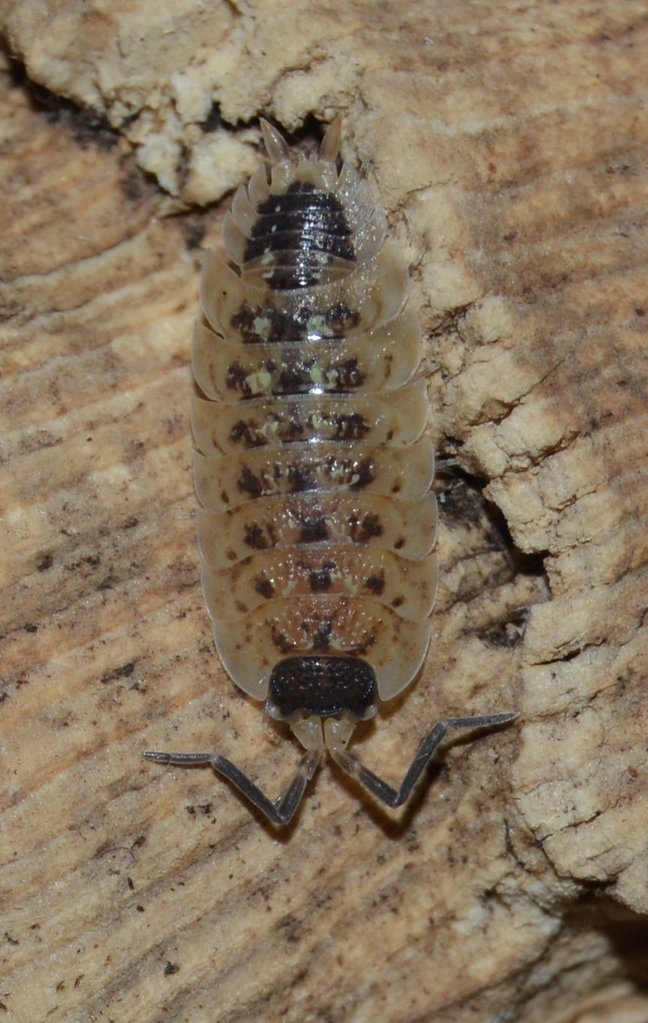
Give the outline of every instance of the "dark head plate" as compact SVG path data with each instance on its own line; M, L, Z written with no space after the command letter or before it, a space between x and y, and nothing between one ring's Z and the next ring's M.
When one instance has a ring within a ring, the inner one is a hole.
M321 717L334 716L346 711L358 718L363 718L376 701L377 689L374 671L367 662L355 657L317 656L289 657L275 666L270 677L269 698L281 717L288 718L301 711Z

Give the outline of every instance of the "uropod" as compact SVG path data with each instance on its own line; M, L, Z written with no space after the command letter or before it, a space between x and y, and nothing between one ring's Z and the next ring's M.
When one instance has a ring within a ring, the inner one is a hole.
M294 156L281 135L266 121L261 125L271 167L261 166L236 193L223 227L227 259L208 254L200 284L202 315L194 331L192 425L203 587L220 658L236 686L263 704L269 717L286 722L306 751L285 791L273 802L246 774L221 753L145 752L147 759L171 765L209 765L229 781L276 826L292 820L309 782L326 754L388 807L402 806L448 730L491 728L513 720L514 712L452 718L437 722L424 738L400 786L395 790L346 749L356 727L412 683L422 666L430 640L430 616L438 582L434 550L437 510L432 485L434 460L431 442L424 434L428 411L425 380L415 378L421 358L421 335L416 315L407 301L408 269L387 232L386 218L362 176L348 163L338 169L340 119L330 125L316 154Z

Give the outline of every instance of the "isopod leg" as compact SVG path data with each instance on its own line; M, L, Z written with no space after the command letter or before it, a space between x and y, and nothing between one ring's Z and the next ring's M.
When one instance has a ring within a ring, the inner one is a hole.
M512 711L494 715L460 718L451 718L437 723L423 740L399 788L395 789L365 766L355 754L340 750L331 750L331 756L346 772L358 780L371 794L390 807L397 808L406 802L421 774L434 755L438 747L449 729L474 729L491 728L511 722L517 716Z
M309 781L313 776L321 760L321 753L317 751L310 751L304 754L292 779L282 794L274 802L240 769L220 753L172 753L148 751L143 754L147 759L160 763L177 766L209 765L219 774L231 782L245 797L249 802L260 810L272 824L281 826L289 823L298 809Z

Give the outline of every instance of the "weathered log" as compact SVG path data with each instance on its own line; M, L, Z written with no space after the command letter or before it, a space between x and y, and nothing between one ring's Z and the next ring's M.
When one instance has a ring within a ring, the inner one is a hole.
M426 3L306 5L298 0L156 7L143 1L86 9L31 2L7 4L3 32L37 90L8 71L2 93L4 214L0 245L3 567L1 863L4 950L2 1002L10 1019L178 1021L449 1021L645 1019L648 812L646 808L646 462L647 119L642 101L648 67L648 26L640 0L601 5ZM430 655L419 683L362 740L363 758L396 781L426 729L438 716L518 708L514 727L453 748L406 812L387 817L334 769L321 773L290 833L278 836L209 771L158 768L139 759L143 748L219 748L277 792L299 756L291 742L268 743L257 707L234 690L215 657L199 582L189 455L189 342L201 253L217 238L222 210L213 205L258 165L260 113L305 137L340 110L344 116L344 157L361 160L411 262L428 351L433 437L453 461L439 477L442 580Z

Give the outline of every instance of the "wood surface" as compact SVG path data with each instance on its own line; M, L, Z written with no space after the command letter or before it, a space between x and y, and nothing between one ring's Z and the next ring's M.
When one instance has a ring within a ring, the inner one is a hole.
M0 5L7 55L1 88L0 379L1 619L0 1016L14 1023L252 1023L492 1023L643 1023L648 1016L648 842L646 673L648 198L648 21L644 2L414 2L308 4L301 0L74 5L22 0ZM277 834L208 770L168 769L141 760L143 748L221 749L277 793L298 760L294 743L265 733L260 709L230 684L214 652L199 583L188 418L190 337L202 254L218 236L228 194L261 160L257 117L265 114L306 143L339 111L344 115L343 156L362 163L412 265L413 295L424 328L433 438L450 461L439 477L441 585L428 661L418 683L357 742L366 761L396 782L425 731L441 715L518 709L519 721L507 730L452 747L403 813L386 815L334 769L321 771L293 828Z

